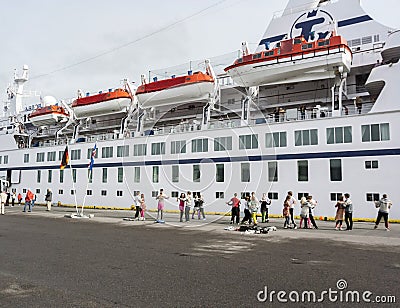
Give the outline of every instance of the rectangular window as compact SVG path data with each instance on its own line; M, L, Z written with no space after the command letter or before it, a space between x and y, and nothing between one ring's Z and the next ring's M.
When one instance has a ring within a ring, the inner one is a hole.
M330 193L330 200L333 201L338 201L341 196L343 196L343 194L341 193Z
M56 159L56 152L54 151L50 152L48 152L47 155L47 161L55 161Z
M106 168L102 168L102 183L107 183L108 169Z
M250 163L241 163L241 182L250 182Z
M278 200L278 192L269 192L268 194L268 198L272 200Z
M326 129L327 139L327 144L352 143L352 128L351 126L347 126L345 127L340 127L328 128Z
M186 141L182 140L178 141L172 141L171 144L171 154L175 154L186 153Z
M76 150L71 150L71 160L80 160L81 158L81 150L79 149L74 149Z
M116 194L118 198L119 197L122 197L123 195L123 191L121 190L117 190Z
M60 170L59 177L59 181L60 183L64 183L64 170Z
M151 155L161 155L165 154L165 142L160 142L158 143L152 143L151 146Z
M88 174L88 183L92 183L93 181L93 169L89 169L87 170Z
M134 147L134 156L145 156L147 151L146 150L146 144L135 144Z
M113 156L113 147L103 147L102 150L102 158L112 158Z
M312 129L310 130L303 130L295 131L295 146L317 145L318 145L318 130L316 129Z
M159 183L159 166L153 166L152 173L152 182L155 183Z
M52 181L52 170L48 170L48 183L51 183Z
M72 169L73 183L76 183L77 179L77 169Z
M0 164L2 164L2 156L0 156Z
M273 182L277 182L278 180L278 166L277 162L268 162L268 181Z
M71 192L70 190L71 195L74 195L76 191L77 190L71 189Z
M224 199L224 192L216 192L216 199Z
M178 198L179 196L179 192L177 191L172 191L171 193L171 197L174 198Z
M230 137L216 137L214 140L214 151L221 151L232 150L232 137L228 136Z
M179 165L173 165L172 168L172 182L176 183L179 182Z
M63 193L63 189L59 189L58 192L59 195L62 195Z
M266 139L265 140L266 144L266 148L281 147L286 147L287 145L287 133L285 132L276 132L272 133L266 133L265 135Z
M200 182L200 178L201 174L200 169L200 165L193 165L193 182Z
M125 145L121 146L117 146L117 157L128 157L129 155L129 145Z
M40 183L41 181L41 170L37 170L37 183Z
M379 168L379 165L378 160L374 160L370 161L365 161L365 168L368 169L375 169Z
M342 181L342 168L341 159L330 159L330 180L333 181Z
M24 163L29 163L29 154L24 154Z
M241 196L240 199L245 199L246 197L250 197L250 192L241 192L240 195Z
M64 151L59 151L58 154L58 160L61 161L63 157L64 153Z
M91 159L93 148L89 148L87 151L87 159ZM98 158L98 154L99 152L97 149L94 156L94 158Z
M101 196L106 196L107 195L107 191L105 190L101 190Z
M208 139L204 138L202 139L196 139L192 140L192 153L201 152L208 152Z
M40 189L36 189L36 194L40 194Z
M240 135L239 138L239 149L254 149L258 148L258 136L257 134L254 134L250 135Z
M92 190L87 190L86 193L89 197L90 196L92 195Z
M216 169L215 180L218 182L224 182L225 180L225 168L224 164L216 164Z
M297 162L298 170L298 181L308 181L308 161L306 160L302 160Z
M299 200L304 197L306 198L309 194L308 192L299 192L298 195L298 200Z
M123 167L118 167L117 172L118 176L117 174L117 179L118 183L122 183L123 181Z
M380 194L378 193L367 193L366 196L366 201L379 201L380 197Z
M154 198L158 196L158 191L152 191L152 198Z
M363 125L361 127L362 138L362 142L384 141L386 141L390 140L390 132L389 123L383 123L379 124Z
M8 155L4 155L4 164L8 164Z
M134 182L136 183L140 183L140 167L134 167Z
M37 153L36 161L39 162L44 162L45 154L46 153Z

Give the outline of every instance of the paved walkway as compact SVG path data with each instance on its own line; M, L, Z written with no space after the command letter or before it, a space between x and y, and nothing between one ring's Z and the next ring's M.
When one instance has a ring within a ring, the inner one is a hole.
M179 222L179 214L173 213L165 213L164 216L165 223L155 223L156 212L146 212L146 221L127 221L122 218L133 218L135 211L105 210L99 210L85 209L83 214L87 215L92 214L93 218L83 219L74 219L72 220L86 221L90 223L107 223L125 227L133 227L170 228L177 228L190 231L199 231L216 232L238 236L250 236L255 238L266 239L273 241L288 241L298 239L321 239L365 245L396 246L400 249L400 224L390 224L391 231L387 233L382 222L377 230L373 229L375 223L367 222L355 222L352 231L338 231L334 230L334 222L330 221L317 221L318 230L313 229L311 230L300 229L294 230L282 228L283 224L283 219L270 219L270 222L265 224L259 223L259 226L276 226L278 230L269 233L268 235L258 234L244 234L243 232L229 231L224 229L230 226L230 217L219 215L207 215L205 220L194 219L189 222ZM16 215L43 216L55 219L71 219L65 217L76 212L74 208L57 207L53 207L50 212L46 211L46 207L38 205L34 207L31 213L22 213L23 205L13 207L6 207L6 215Z

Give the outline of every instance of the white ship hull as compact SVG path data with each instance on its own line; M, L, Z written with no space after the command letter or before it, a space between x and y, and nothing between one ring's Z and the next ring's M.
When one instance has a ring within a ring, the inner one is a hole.
M210 82L198 82L196 83L191 83L169 88L164 90L154 92L139 94L136 95L141 108L147 108L164 106L180 104L185 102L198 101L206 101L214 90L214 83Z
M117 99L103 101L96 103L92 103L90 104L73 107L74 113L78 119L95 116L107 115L108 114L122 113L126 112L131 102L130 98L119 98Z
M245 65L240 65L229 70L228 73L232 78L236 84L244 87L248 87L262 85L268 85L297 82L301 82L331 78L335 78L335 73L339 66L343 66L343 71L347 72L350 71L352 57L350 51L342 47L340 48L327 51L321 51L314 53L292 56L285 58L276 59Z

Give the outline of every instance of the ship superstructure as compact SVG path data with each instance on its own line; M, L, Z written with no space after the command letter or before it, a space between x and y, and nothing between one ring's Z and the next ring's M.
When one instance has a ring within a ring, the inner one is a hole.
M14 89L10 87L7 108L1 121L0 176L10 184L10 189L23 192L29 189L42 196L48 187L53 189L54 200L71 204L86 197L86 205L131 207L135 191L145 192L149 208L157 206L151 200L162 187L171 197L165 207L176 210L178 193L188 191L204 194L208 211L228 211L225 201L236 191L242 198L254 190L259 197L265 191L272 200L271 213L280 214L285 193L291 189L298 198L311 194L319 201L316 216L333 216L335 200L348 191L355 205L355 217L372 218L377 214L373 202L385 192L394 200L400 199L394 179L400 152L398 120L400 113L396 100L398 95L400 44L400 32L379 24L364 12L358 0L334 1L291 0L282 13L273 18L255 51L251 53L245 42L238 58L227 65L225 72L214 73L211 61L204 61L204 70L150 81L142 76L142 85L136 90L127 79L120 87L93 94L79 91L76 99L70 102L42 98L40 108L25 110L22 104L22 86L28 79L26 66L21 76L14 76ZM58 167L67 144L70 152L70 165L63 171ZM87 170L94 143L98 149L93 170ZM400 209L393 208L391 218L400 218Z

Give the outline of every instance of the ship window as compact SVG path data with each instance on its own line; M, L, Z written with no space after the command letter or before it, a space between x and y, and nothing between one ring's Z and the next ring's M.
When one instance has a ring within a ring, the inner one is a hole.
M318 46L321 46L319 47L324 46L325 46L329 45L330 41L328 40L323 40L325 41L320 41L318 42Z
M0 164L2 164L2 156L0 156Z
M76 191L76 190L73 189L70 191L71 195L74 195Z
M106 196L107 195L107 191L105 190L101 190L101 196Z
M278 180L278 163L276 162L268 162L268 181L273 182L277 182Z
M80 160L81 158L81 150L79 149L74 149L76 150L71 150L71 160Z
M62 195L63 193L63 189L59 189L58 192L59 195Z
M224 164L216 164L216 182L224 182Z
M93 150L93 148L89 148L87 151L87 159L91 159L92 154ZM98 158L98 152L100 152L96 150L95 153L94 158Z
M341 193L330 193L330 200L333 201L338 201L339 199L343 194Z
M333 181L342 181L342 164L341 159L330 159L330 180Z
M64 182L64 170L60 170L59 177L59 182L62 183Z
M117 179L118 183L122 183L123 181L123 167L118 167L117 172Z
M48 170L48 183L51 183L52 181L52 170Z
M306 44L302 45L302 50L304 50L312 48L312 43L308 43L310 44Z
M365 161L365 168L368 169L378 169L379 167L379 165L378 160L367 160L369 161Z
M186 141L182 140L178 141L172 141L171 144L171 154L175 154L186 153Z
M352 128L351 126L347 126L345 127L340 127L328 128L326 129L327 139L327 144L349 143L353 142L352 141Z
M253 59L257 59L261 58L261 53L257 53L259 54L254 54L253 57Z
M44 162L45 154L46 153L37 153L36 162Z
M54 151L52 152L48 152L47 155L47 161L55 161L56 159L56 152Z
M172 191L171 193L171 197L174 198L178 198L179 196L179 192L177 191Z
M232 150L232 137L230 136L226 137L216 137L214 140L214 151L221 151Z
M76 183L77 179L77 169L72 169L72 173L73 183Z
M117 157L128 157L129 155L129 145L125 145L121 146L117 146Z
M241 182L250 182L250 163L241 163Z
M301 39L294 39L294 44L301 44L302 43Z
M379 34L375 35L374 36L374 42L378 42L379 40Z
M367 193L366 196L366 201L372 202L370 201L379 201L380 197L380 194L378 193Z
M8 164L8 155L4 155L3 163L6 164Z
M116 194L118 198L119 197L122 197L123 195L123 191L121 190L117 190Z
M204 138L205 139L196 139L192 140L192 153L199 152L208 152L208 139Z
M102 158L112 158L113 156L113 148L112 146L110 147L103 147L102 150Z
M272 56L274 55L274 51L266 51L268 52L264 52L264 55L265 57Z
M241 192L240 195L240 199L246 199L246 197L250 198L250 192Z
M159 183L159 166L153 166L152 171L152 182L155 183Z
M305 130L295 131L295 146L315 145L318 145L318 130L316 129L313 129L309 130Z
M24 163L29 163L29 154L24 154Z
M158 195L158 191L152 191L152 198L156 198Z
M308 161L306 160L299 160L301 161L297 161L298 173L298 181L308 181Z
M37 189L35 190L36 194L40 194L40 189ZM37 197L38 196L34 196L34 201L36 201Z
M278 192L268 192L268 198L272 200L278 200Z
M87 172L88 183L92 183L93 179L93 169L88 169Z
M134 147L134 156L145 156L147 151L146 150L146 144L135 144Z
M136 183L140 183L140 167L134 167L134 182Z
M216 199L224 199L224 192L216 192L215 195Z
M240 57L237 61L238 63L242 63L243 61L242 57L241 59Z
M58 160L61 161L62 161L63 155L64 155L64 151L59 151L58 154Z
M372 43L372 36L367 36L369 37L363 37L362 40L362 44L368 44Z
M201 173L200 170L200 165L193 165L193 182L200 182Z
M299 192L298 195L298 200L299 200L304 197L305 198L310 195L309 194L308 192Z
M87 190L86 193L89 197L90 196L92 195L92 190Z
M381 141L385 141L390 140L390 134L389 123L382 123L380 124L362 125L361 129L362 133L362 142Z
M40 183L41 181L41 170L37 170L37 183Z
M151 155L160 155L165 154L165 142L161 142L159 143L152 143L151 148Z
M107 168L102 168L102 183L107 183L108 168L107 170Z
M239 138L239 149L254 149L258 148L258 136L257 134L254 134L250 135L240 135Z
M173 165L172 168L172 182L176 183L179 182L179 165Z
M272 133L266 133L265 137L267 138L265 140L266 144L266 148L281 147L286 147L287 145L287 133L285 132L276 132Z

